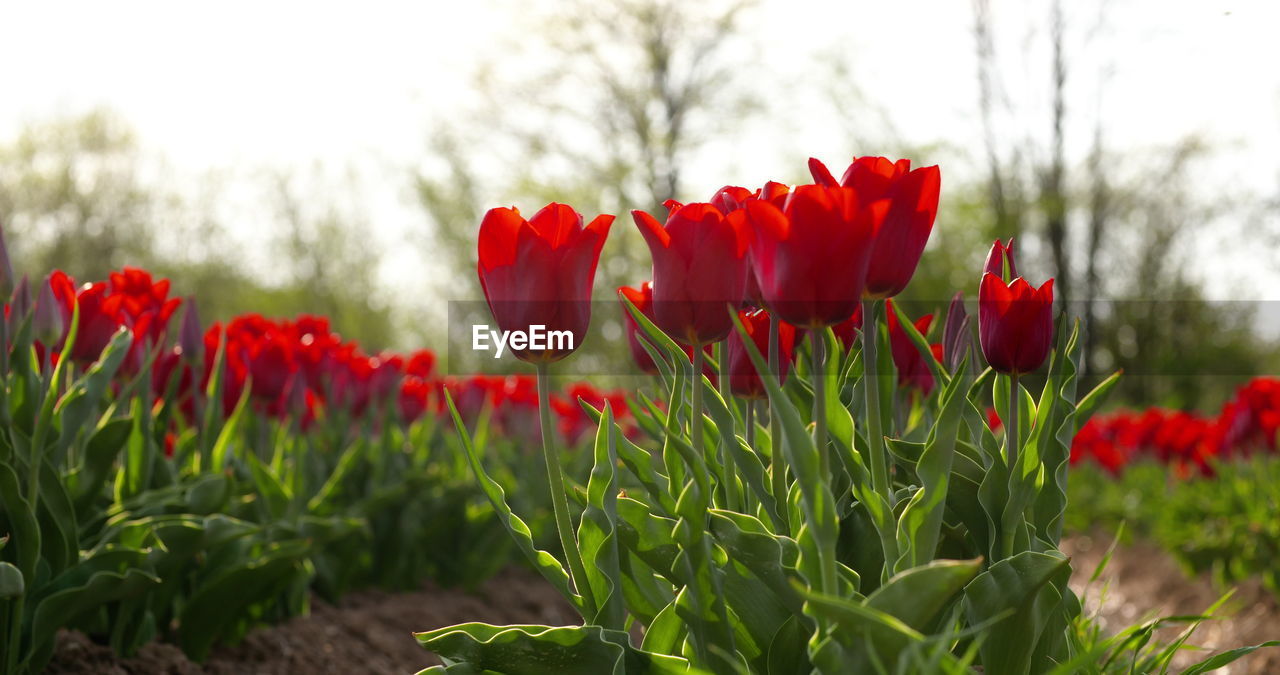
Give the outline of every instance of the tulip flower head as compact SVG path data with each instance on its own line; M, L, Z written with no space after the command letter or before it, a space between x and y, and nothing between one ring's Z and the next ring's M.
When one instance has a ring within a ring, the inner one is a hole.
M898 374L898 385L913 387L921 391L924 396L928 396L935 386L935 381L931 370L924 359L929 358L941 360L942 344L931 345L931 352L929 356L922 354L900 323L892 304L892 300L887 300L887 319L892 357ZM934 318L932 314L927 314L916 320L913 325L922 336L927 335Z
M655 324L674 339L694 348L723 340L731 332L732 324L726 305L738 306L744 296L747 280L747 254L750 235L744 210L737 210L726 215L710 202L672 206L665 224L661 224L650 214L637 210L632 212L633 218L649 246L653 261L653 303Z
M600 215L584 227L582 216L569 206L552 202L526 221L515 208L494 208L487 212L480 226L478 249L478 275L489 306L500 330L529 332L533 326L541 326L548 332L568 331L574 337L568 350L560 343L543 349L511 348L515 357L528 362L549 362L561 360L580 345L589 327L591 291L600 254L613 220L611 215Z
M749 399L766 399L765 387L750 357L740 334L736 330L729 335L726 347L726 369L729 375L731 392L737 396ZM771 317L765 310L739 311L739 318L755 346L762 355L767 355L769 348L769 329ZM778 376L780 382L785 382L791 364L794 360L794 350L797 339L797 329L784 321L779 324L779 353L781 357Z
M857 191L859 198L864 201L888 199L891 205L877 234L865 282L864 296L870 299L880 299L895 296L905 289L916 269L931 232L937 213L940 191L940 169L935 165L912 170L910 160L902 159L892 162L886 158L869 156L854 159L839 182L819 160L810 158L809 166L815 182L821 185L850 187Z
M948 370L954 372L958 367L961 361L969 352L971 344L970 318L967 314L964 305L964 300L962 292L957 292L953 297L948 310L944 324L943 351L944 356L942 362Z
M889 200L863 200L855 189L840 186L806 185L798 187L787 196L782 209L764 200L750 201L744 209L754 229L751 259L765 304L783 320L799 327L814 328L836 325L850 318L860 305L875 239L889 207Z
M1005 247L997 239L990 254L982 277L979 294L979 329L981 346L985 358L996 371L1009 374L1019 374L1033 371L1041 366L1052 348L1053 338L1053 279L1048 279L1038 290L1019 275L1008 282L997 272L1007 260L1011 276L1016 270L1013 263L1012 241Z
M624 306L623 311L625 331L632 357L639 369L643 372L649 374L657 374L659 371L650 354L643 346L640 341L639 328L636 322ZM653 292L651 282L645 281L637 288L623 286L618 289L619 294L627 299L650 321L654 321L653 310Z

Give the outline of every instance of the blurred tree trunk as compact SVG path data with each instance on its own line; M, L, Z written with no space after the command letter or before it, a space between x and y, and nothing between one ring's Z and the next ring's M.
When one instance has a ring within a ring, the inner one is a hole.
M999 85L999 71L996 59L993 18L989 0L974 0L974 33L978 68L979 104L983 133L985 155L988 166L988 188L998 237L1016 237L1021 231L1025 207L1017 167L1020 162L1016 151L1007 163L1003 157L997 130L996 110L1003 100Z
M1050 155L1041 175L1040 196L1039 200L1045 216L1045 230L1052 254L1056 280L1055 293L1064 306L1073 299L1072 275L1067 220L1068 205L1064 185L1064 175L1066 171L1064 151L1064 124L1066 112L1065 93L1067 70L1063 47L1065 22L1059 0L1054 0L1051 10L1050 31L1052 46L1052 61L1051 84L1052 90Z

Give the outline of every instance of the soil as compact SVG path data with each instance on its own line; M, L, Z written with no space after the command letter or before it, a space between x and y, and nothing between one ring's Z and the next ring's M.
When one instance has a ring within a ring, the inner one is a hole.
M216 648L204 665L192 662L174 645L157 642L145 645L134 658L117 658L108 647L95 644L82 634L68 631L59 636L59 647L46 673L85 675L192 675L379 674L407 674L441 662L417 644L411 633L469 621L503 624L569 624L577 616L556 590L534 572L512 567L494 577L474 593L430 586L413 593L393 593L371 590L348 594L336 607L313 597L310 615L251 632L241 644Z
M219 647L205 664L192 663L173 644L148 644L136 656L123 660L79 633L64 631L48 673L84 675L166 674L269 675L303 673L413 673L439 661L416 644L411 633L467 621L501 624L528 623L566 625L575 617L570 607L535 572L511 567L473 593L429 586L413 594L366 591L350 594L337 607L315 599L309 616L252 632L240 645ZM1090 584L1089 578L1111 542L1104 536L1075 536L1064 542L1063 549L1073 557L1073 585L1086 601L1086 611L1098 614L1105 630L1118 630L1155 615L1202 613L1222 595L1207 579L1188 579L1169 556L1150 544L1138 543L1119 548L1100 579ZM1189 643L1215 651L1280 638L1280 608L1275 597L1256 583L1243 584L1218 614L1223 617L1203 624ZM1280 672L1280 648L1259 651L1218 672L1232 675ZM1207 651L1187 655L1187 663L1206 657Z
M1071 585L1085 601L1084 612L1097 616L1104 631L1114 632L1159 616L1203 614L1229 590L1217 587L1207 575L1190 579L1171 556L1156 546L1146 542L1134 542L1119 546L1096 582L1089 579L1113 542L1110 534L1072 536L1062 542L1062 550L1071 557L1074 572ZM1200 624L1187 643L1202 649L1187 651L1173 661L1178 670L1220 651L1280 639L1280 603L1274 595L1255 580L1239 584L1232 595L1214 614L1214 618ZM1259 650L1216 672L1233 675L1258 675L1280 673L1280 646ZM1173 640L1186 626L1162 629L1158 634L1166 643Z

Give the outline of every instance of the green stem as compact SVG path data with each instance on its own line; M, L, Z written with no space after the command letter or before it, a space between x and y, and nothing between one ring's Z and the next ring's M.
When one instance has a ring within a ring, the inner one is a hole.
M1006 436L1007 460L1011 476L1015 474L1017 466L1019 436L1018 432L1019 420L1018 416L1019 390L1019 376L1015 372L1011 377L1011 381L1008 399L1008 421L1005 426Z
M739 497L736 482L737 471L731 448L727 444L736 441L736 437L725 438L722 434L717 451L717 457L725 478L722 491L723 507L731 511L741 511ZM719 367L718 379L719 391L721 397L726 403L731 404L733 400L729 385L727 341L722 341L716 345L716 356ZM701 385L700 375L694 378Z
M691 403L689 431L692 446L697 457L705 460L704 447L704 438L702 420L704 407L703 406L702 371L704 358L701 345L694 345L692 357Z
M781 445L784 441L782 437L781 426L776 409L771 401L770 406L770 416L767 422L770 436L771 458L770 470L772 491L778 506L778 510L784 517L780 527L780 533L789 535L789 523L785 517L789 512L789 501L787 470ZM769 348L768 358L769 372L762 376L776 378L781 386L780 345L780 319L771 313L770 319Z
M594 609L596 605L588 583L585 568L572 527L560 459L555 447L549 397L549 363L539 362L537 366L537 385L543 450L557 531L570 569L571 580L576 591L584 600L586 607Z
M863 302L863 360L868 421L868 437L873 488L888 501L890 497L890 486L883 441L883 434L880 405L880 386L878 370L877 338L878 328L877 320L878 316L876 301L867 300Z
M880 405L880 374L878 370L878 325L880 302L875 300L863 300L863 325L862 329L864 374L868 428L867 437L873 490L882 497L887 508L892 509L893 498L885 447ZM898 555L896 533L892 530L892 516L887 525L881 525L879 533L885 557L885 570L892 570Z
M744 415L744 424L746 428L745 439L748 445L754 449L755 441L755 410L756 404L755 400L748 399L744 401L745 408Z
M1005 427L1006 456L1009 478L1008 484L1011 494L1014 488L1022 479L1017 464L1019 452L1019 421L1018 417L1019 389L1018 375L1015 373L1010 376L1010 386L1007 404ZM1007 522L1003 524L1001 535L1002 553L1004 558L1012 557L1013 553L1015 528L1013 523Z
M831 471L826 417L825 346L825 330L819 329L810 331L812 346L812 382L814 391L813 408L814 430L814 442L819 461L820 479L829 486L831 479ZM824 541L820 539L819 559L821 571L822 590L828 593L835 593L837 588L837 575L834 540Z

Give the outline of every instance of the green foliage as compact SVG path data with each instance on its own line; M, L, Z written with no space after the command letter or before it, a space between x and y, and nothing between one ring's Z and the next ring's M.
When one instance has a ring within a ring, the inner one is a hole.
M176 409L180 402L170 397L152 398L149 356L135 372L124 372L133 333L118 331L96 362L84 368L65 358L52 367L33 348L30 318L14 316L0 323L0 340L12 346L0 361L0 667L5 675L40 672L52 655L57 629L80 629L126 656L156 637L176 642L194 659L204 659L219 642L236 642L255 626L305 613L312 588L331 600L356 587L416 588L428 577L442 584L475 585L507 562L510 548L493 513L478 508L482 500L452 435L440 434L431 416L409 426L399 420L391 401L376 401L362 418L339 414L309 422L264 416L249 402L249 387L226 419L221 409L224 371L221 358L197 407L207 412L197 427ZM510 440L496 440L492 446L505 455L504 481L525 470ZM78 310L66 342L75 343ZM604 509L608 490L595 489ZM173 455L164 455L167 435Z
M1000 447L982 415L987 381L1007 397L1012 385L1005 377L970 379L964 366L951 374L934 362L938 391L882 417L894 468L887 494L872 483L864 410L858 406L868 377L857 354L838 351L824 362L817 347L838 345L829 332L810 333L812 367L801 361L786 385L764 377L775 423L747 435L744 402L722 397L672 341L629 305L654 356L660 359L661 387L671 393L666 410L647 403L633 407L653 444L625 443L609 409L591 411L599 424L591 473L573 545L589 571L585 582L548 553L534 548L527 530L476 460L470 430L456 417L458 430L478 476L521 548L585 618L582 627L459 625L418 634L420 643L444 657L446 665L426 672L654 672L657 667L718 672L956 672L1040 673L1105 652L1111 659L1150 660L1151 640L1110 642L1093 631L1068 583L1069 561L1057 548L1066 501L1065 482L1071 438L1109 386L1077 398L1078 332L1063 330L1039 397L1019 387L1016 402L1023 409L1017 449ZM878 530L892 538L900 558L868 558L854 549L877 546ZM769 369L749 338L747 350L761 373ZM623 630L627 626L643 629L639 648ZM812 425L802 411L812 406L824 418ZM842 458L825 474L823 453ZM728 447L742 448L741 460L730 465ZM1159 646L1158 654L1177 652L1180 644ZM841 544L847 533L860 537L851 547ZM896 396L887 396L888 406L904 405ZM1222 656L1222 664L1248 652Z
M1095 528L1118 531L1122 524L1129 535L1152 541L1170 553L1191 575L1210 574L1220 586L1227 587L1248 579L1258 579L1280 598L1280 572L1274 562L1280 555L1280 522L1274 517L1280 500L1280 459L1269 455L1256 455L1247 460L1225 461L1214 464L1215 476L1175 476L1169 467L1151 461L1129 465L1120 476L1107 475L1094 465L1081 466L1071 485L1070 527L1076 532L1088 532Z

